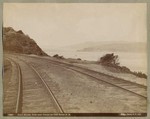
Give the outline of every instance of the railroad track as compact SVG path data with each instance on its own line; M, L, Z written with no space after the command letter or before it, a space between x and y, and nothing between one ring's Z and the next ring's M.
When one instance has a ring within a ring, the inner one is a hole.
M45 100L47 100L51 99L50 104L51 102L51 106L52 104L51 109L52 107L52 105L54 109L55 108L52 112L51 111L47 109L48 112L50 113L64 113L64 110L63 109L56 98L52 91L45 80L44 79L40 74L34 67L34 66L31 65L33 64L29 64L23 60L19 59L18 61L20 62L20 61L24 63L24 65L28 66L28 68L29 66L31 70L32 68L32 72L33 74L33 71L36 76L36 80L35 79L32 83L34 83L36 82L37 79L41 81L38 81L40 85L42 82L42 87L34 88L31 88L31 90L40 90L42 88L42 90L44 89L43 93L45 93L45 90L48 94L48 96L46 97L50 98ZM22 111L24 113L28 112L23 110L27 110L26 105L30 105L24 102L22 102ZM24 90L25 89L29 90L24 86L27 86L26 84L30 84L28 85L28 89L29 87L30 89L29 85L32 85L31 83L31 82L28 81L28 82L23 83L24 87L22 89L23 92L26 93ZM32 94L32 92L30 96L28 94L27 98L29 97L31 97L31 99L29 99L32 100ZM17 107L19 107L20 110L20 106L21 104L19 102L21 101L18 101L17 105L20 105ZM37 106L38 102L38 100L35 106L34 104L33 107L36 106L34 107L39 107ZM24 99L22 100L26 100L27 103L28 101L29 103L29 100L28 100L27 100L23 97L22 98ZM33 103L37 101L35 100L33 100ZM40 105L38 110L42 107ZM42 114L43 111L44 110L40 110ZM18 69L20 69L20 73L21 72L21 68ZM33 94L35 97L34 93L33 91ZM33 113L37 113L35 112L33 111ZM20 95L19 97L21 98L21 96ZM19 66L19 65L18 63L18 68ZM19 92L21 92L20 90ZM39 103L41 103L40 101ZM42 94L41 95L42 97ZM23 95L22 96L25 96Z
M18 93L17 97L16 110L15 112L18 113L22 113L22 94L23 96L22 89L22 75L20 65L14 61L14 62L17 66L18 70L18 78L19 76L18 81L19 81L18 86Z
M35 68L31 65L29 65L35 72L39 77L43 83L48 92L52 98L54 103L56 105L56 109L57 107L59 111L58 113L64 113L64 112L61 106L55 96L50 88L46 82Z
M10 113L9 108L11 108L11 112L16 113L21 113L22 111L22 107L21 109L22 105L22 76L20 67L18 63L17 63L13 60L9 58L6 59L10 62L11 62L12 66L13 66L12 69L14 66L13 65L15 65L17 70L17 74L18 74L16 78L18 79L16 80L11 79L13 80L13 83L11 84L10 83L10 88L11 86L12 85L12 88L14 88L14 84L13 84L14 83L18 85L15 87L17 87L14 92L11 96L15 98L13 98L14 101L9 100L8 102L14 103L15 101L15 104L11 104L7 106L8 110L7 108L6 112L9 111ZM12 107L9 106L12 105ZM9 87L8 88L9 90ZM16 94L18 95L15 95ZM7 101L6 102L7 104Z
M57 61L55 61L49 60L49 62L55 65L60 66L60 65L68 69L70 69L84 75L86 75L97 80L103 81L104 82L110 85L118 88L133 94L135 95L146 99L147 97L146 88L147 90L146 86L145 86L135 83L128 81L118 78L108 75L108 77L106 74L102 74L102 73L87 69L86 69L82 67L76 66L64 63L59 62L59 65Z

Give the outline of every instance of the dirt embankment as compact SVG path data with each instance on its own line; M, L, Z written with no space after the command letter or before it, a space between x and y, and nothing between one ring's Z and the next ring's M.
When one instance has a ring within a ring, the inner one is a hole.
M36 43L36 42L27 35L24 34L21 30L17 31L16 32L13 28L9 27L5 27L4 29L3 27L3 46L4 52L10 53L14 53L29 54L33 54L43 56L47 56L47 54L43 51L42 50Z

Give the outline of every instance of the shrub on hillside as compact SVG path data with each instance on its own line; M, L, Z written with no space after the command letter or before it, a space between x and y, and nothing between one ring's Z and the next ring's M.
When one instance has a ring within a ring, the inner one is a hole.
M145 73L139 72L133 72L133 74L141 78L143 78L147 79L147 75Z
M60 56L57 54L56 54L52 57L56 57L56 58Z
M81 58L77 58L77 60L81 60Z
M61 59L64 59L64 57L62 56L57 55L59 54L55 54L53 57Z
M110 53L112 54L107 54L100 58L98 62L105 65L114 65L118 66L120 64L119 61L118 55L114 55L114 53Z
M130 73L141 78L146 78L147 80L147 75L145 73L139 72L134 72L130 71L130 69L124 66L119 66L120 62L119 64L119 60L118 55L114 55L114 53L110 53L112 54L107 54L100 58L98 62L102 64L103 65L111 66L119 70L119 71L123 71L124 72Z

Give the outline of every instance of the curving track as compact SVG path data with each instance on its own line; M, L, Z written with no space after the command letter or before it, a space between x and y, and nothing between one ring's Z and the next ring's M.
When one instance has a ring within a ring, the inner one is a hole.
M88 76L97 80L99 80L111 85L112 86L117 87L117 88L128 92L133 94L134 95L144 98L147 98L147 87L139 84L128 81L118 78L104 74L102 74L102 73L87 69L86 69L82 67L72 65L60 62L59 63L56 61L49 60L49 62L53 64L58 66L59 64L59 67L61 63L62 66L77 72Z
M35 72L39 77L43 83L48 92L52 98L56 108L57 108L58 111L59 109L58 113L64 113L63 109L62 108L55 96L50 88L46 82L38 72L33 66L28 64ZM27 64L27 63L26 62L26 64Z
M7 87L6 97L4 99L4 112L17 113L21 113L22 111L21 107L22 105L21 106L22 102L21 104L22 100L22 77L20 67L14 60L7 58L8 61L11 62L12 72L11 78L8 86L10 87ZM8 104L10 105L7 105Z
M17 62L12 59L9 58L9 61L13 62L17 67L18 69L18 89L18 93L16 99L15 113L64 113L64 112L61 106L55 97L53 93L50 88L45 81L40 75L36 69L31 65L28 64L28 63L21 60L18 60ZM26 72L29 72L28 75L23 75L28 73ZM8 112L7 110L6 112Z

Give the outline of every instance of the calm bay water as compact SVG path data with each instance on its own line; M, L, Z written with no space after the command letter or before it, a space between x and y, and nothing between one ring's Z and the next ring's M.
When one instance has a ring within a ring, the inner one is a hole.
M114 54L119 56L119 61L121 66L125 66L129 68L133 71L140 71L147 74L147 54L145 53L137 53L121 52L115 52ZM97 61L98 61L99 58L103 56L107 53L113 53L111 52L84 52L68 51L52 51L54 52L47 51L47 53L51 56L56 55L54 54L58 54L64 56L66 58L81 58L82 60Z

